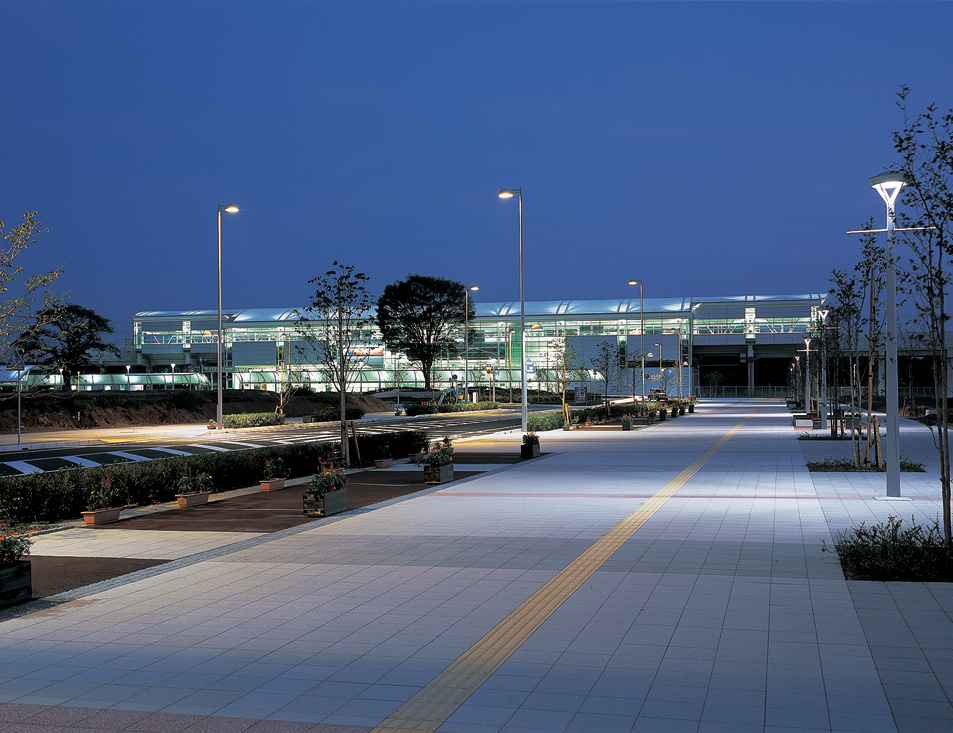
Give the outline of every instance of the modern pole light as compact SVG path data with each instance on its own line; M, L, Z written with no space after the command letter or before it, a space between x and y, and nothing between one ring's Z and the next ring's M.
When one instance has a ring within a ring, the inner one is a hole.
M464 335L465 341L465 356L464 383L465 401L469 401L469 390L468 379L469 375L468 360L469 337L468 322L468 307L469 291L479 291L479 286L470 286L465 288L465 331Z
M899 412L898 395L896 271L895 240L895 203L901 189L908 181L905 173L893 171L869 178L869 183L880 195L886 206L887 273L886 292L887 297L886 320L886 411L887 423L885 456L886 470L886 497L900 497L899 446Z
M645 399L645 365L644 342L644 333L645 329L644 314L643 287L643 282L641 278L638 280L631 280L627 283L631 286L639 285L640 309L640 343L641 365L641 396L643 403Z
M521 362L522 426L522 432L528 432L528 423L527 384L525 363L526 359L525 346L525 307L523 277L523 236L522 193L521 187L501 189L498 194L499 198L508 199L518 196L519 228L519 267L520 289L520 336L521 350L520 354Z
M217 343L217 364L216 368L217 388L217 397L216 424L219 431L223 430L223 372L222 367L223 353L222 278L222 211L229 213L237 213L240 209L234 204L218 204L218 320Z
M805 413L807 414L811 413L811 381L810 358L810 346L811 338L803 338L805 346L806 360L805 393Z

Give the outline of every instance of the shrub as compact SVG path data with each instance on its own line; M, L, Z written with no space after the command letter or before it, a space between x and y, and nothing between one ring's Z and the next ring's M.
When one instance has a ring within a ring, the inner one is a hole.
M816 472L884 472L886 467L868 466L856 466L851 459L843 458L826 458L821 461L806 462L809 471ZM905 472L925 472L925 468L921 463L901 458L900 463L900 471Z
M901 520L891 515L886 522L868 527L863 523L846 533L838 533L835 543L835 548L846 576L851 579L882 581L953 581L953 551L945 542L938 521L924 528L911 519L911 526L903 530Z
M403 457L411 453L420 451L428 445L428 437L425 431L401 431L392 433L357 435L357 453L352 451L352 457L360 455L362 463L370 463L379 458L396 456ZM389 455L384 455L385 448Z
M406 407L405 412L406 416L415 416L423 414L436 414L437 410L437 406L433 405L417 405L411 404Z
M540 432L561 429L563 422L562 414L556 413L537 413L528 416L527 423L528 430L534 432Z
M304 418L304 422L331 422L340 421L340 413L339 409L330 409L316 412ZM349 421L354 420L359 420L364 416L365 412L359 408L351 407L345 407L345 420Z
M126 502L126 495L121 489L117 489L113 485L111 476L108 475L100 479L100 483L99 487L91 491L86 502L86 510L93 511L110 508L122 507Z
M285 416L274 413L246 413L244 414L236 414L224 415L222 419L224 428L243 428L267 426L280 425L285 423Z
M0 522L0 566L8 565L20 560L22 556L29 553L29 549L34 541L25 528L14 525L8 526Z
M414 416L424 414L448 413L459 412L482 411L499 409L500 402L481 401L474 403L459 403L435 405L429 404L410 404L405 409L406 416Z

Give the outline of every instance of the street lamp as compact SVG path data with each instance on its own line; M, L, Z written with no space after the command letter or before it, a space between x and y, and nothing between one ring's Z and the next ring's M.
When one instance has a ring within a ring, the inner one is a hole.
M522 421L522 432L528 432L528 409L527 386L525 363L525 311L523 265L523 241L522 190L520 186L512 189L504 188L499 191L498 196L503 199L508 199L518 194L519 232L519 268L520 290L520 316L521 358L522 362L521 367Z
M645 329L644 314L643 287L643 282L640 278L639 280L630 280L628 284L632 286L637 284L639 286L640 308L640 343L641 365L642 379L641 394L643 403L645 399L645 366L644 343L644 333Z
M887 297L886 320L886 412L887 422L885 459L886 465L886 496L891 497L900 497L899 457L899 414L898 391L896 285L895 230L895 203L901 189L908 180L903 172L888 172L868 179L871 185L881 197L886 206L887 272L886 293Z
M811 338L803 338L805 345L806 362L805 385L805 390L804 394L805 398L805 414L811 414L811 382L810 359L810 346Z
M470 286L465 288L465 360L464 378L465 394L465 401L469 402L469 389L468 380L469 376L468 361L469 334L468 327L468 306L469 300L468 295L470 291L479 291L479 286Z
M170 387L173 391L174 389L174 371L175 365L176 364L172 363L170 364L171 370Z
M659 387L665 392L665 387L663 367L663 358L662 343L655 343L654 346L658 348L659 352Z
M127 392L130 391L130 370L131 366L130 365L126 365L127 381Z
M221 214L223 210L229 213L237 213L240 209L234 204L218 204L218 320L217 343L217 365L216 369L217 387L217 398L216 423L218 431L223 429L223 374L222 370L223 350L222 305L222 248L221 244L222 220Z

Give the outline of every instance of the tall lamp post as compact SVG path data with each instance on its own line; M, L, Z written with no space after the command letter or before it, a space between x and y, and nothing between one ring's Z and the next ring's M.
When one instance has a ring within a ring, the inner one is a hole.
M521 370L522 420L522 432L528 432L528 408L527 385L525 362L526 357L525 350L525 312L523 266L523 239L522 190L520 186L512 189L504 188L498 193L499 198L508 199L518 194L519 228L519 266L520 288L520 316Z
M170 367L170 390L174 390L175 386L174 385L174 374L175 364L171 362Z
M217 364L216 368L217 392L216 426L219 431L223 430L223 376L222 363L223 357L222 294L222 211L237 213L240 209L234 204L219 205L218 204L218 320L217 343Z
M886 496L891 497L900 497L899 457L899 414L898 391L896 287L895 225L895 201L906 180L905 174L896 172L888 172L868 179L871 185L883 199L886 209L887 270L886 293L887 298L886 317L886 407L887 424L885 457L886 469Z
M629 286L639 285L640 313L640 343L641 365L642 378L641 395L643 403L645 399L645 365L644 342L644 333L645 329L644 314L643 287L643 282L641 278L638 280L629 280Z
M659 352L659 388L665 391L664 375L663 368L663 358L662 343L655 343L654 346L658 348Z
M465 288L465 330L464 334L465 342L465 352L464 387L465 401L469 403L469 386L468 382L469 376L468 359L469 337L468 323L469 291L479 291L479 286L470 286Z
M804 393L805 403L805 414L811 414L811 380L810 357L810 346L811 338L803 338L805 346L806 371L805 374L805 389Z

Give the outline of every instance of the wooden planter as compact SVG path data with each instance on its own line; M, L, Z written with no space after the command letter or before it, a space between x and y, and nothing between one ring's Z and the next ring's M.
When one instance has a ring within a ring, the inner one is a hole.
M311 517L324 517L347 511L347 487L319 495L306 492L303 499L303 515Z
M120 517L121 508L107 508L103 509L86 511L81 512L86 526L99 526L116 522Z
M375 467L379 469L388 468L392 466L393 462L393 458L380 458L375 460Z
M175 495L179 507L185 508L205 504L207 503L211 492L194 492L196 493L178 494Z
M426 484L440 484L449 482L453 480L453 464L438 466L424 466L424 480Z
M540 443L534 443L532 444L521 444L521 458L526 459L534 458L540 456Z
M275 491L283 489L285 485L286 478L275 478L268 480L259 480L263 491Z
M27 560L18 560L11 564L0 566L0 609L19 603L30 600L32 595L31 574L31 563Z
M625 431L631 431L632 427L632 425L631 421L623 421L621 425L622 425L622 430Z

